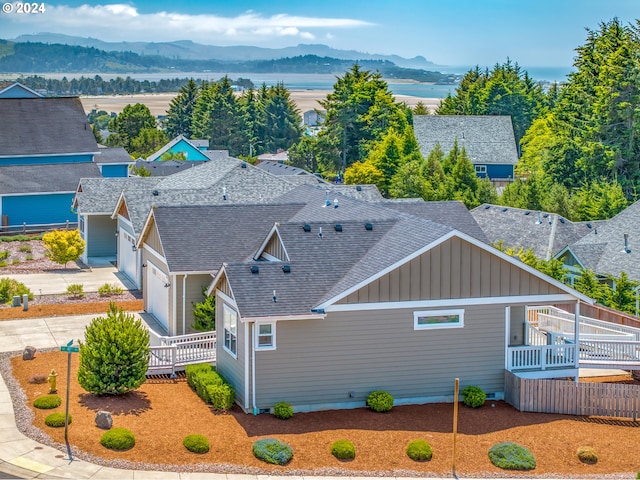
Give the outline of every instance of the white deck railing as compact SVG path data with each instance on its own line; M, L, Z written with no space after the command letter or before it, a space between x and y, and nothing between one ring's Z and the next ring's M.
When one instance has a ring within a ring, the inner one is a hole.
M632 341L618 341L614 342L608 341L602 341L584 340L580 339L580 360L611 362L621 362L640 363L640 343Z
M203 362L215 362L216 358L216 332L199 333L172 337L155 335L151 335L150 358L149 366L147 374L152 374L169 373L174 375L176 371L183 370L185 365Z
M512 347L508 349L507 369L510 371L525 370L544 370L548 368L570 368L575 367L575 352L576 350L575 345L563 344L565 345L543 345Z

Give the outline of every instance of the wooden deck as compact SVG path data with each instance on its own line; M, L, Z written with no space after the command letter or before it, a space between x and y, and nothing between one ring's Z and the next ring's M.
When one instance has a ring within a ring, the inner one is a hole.
M216 332L204 332L193 334L173 337L156 335L151 335L152 343L150 347L150 360L147 375L169 374L173 376L176 372L184 370L186 365L198 363L215 363L216 357Z

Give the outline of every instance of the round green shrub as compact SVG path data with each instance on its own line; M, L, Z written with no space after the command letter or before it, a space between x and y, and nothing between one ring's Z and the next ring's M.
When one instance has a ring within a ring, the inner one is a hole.
M275 417L284 420L286 420L292 417L294 413L292 406L286 402L279 402L274 406L273 413Z
M335 442L331 445L331 452L333 456L340 460L353 460L355 457L355 447L351 441L342 439Z
M380 390L371 392L367 399L367 405L373 410L377 412L387 412L391 410L393 406L394 398L389 392Z
M135 445L135 436L129 429L119 427L121 428L115 428L106 432L101 436L100 443L105 447L114 450L127 450L131 448Z
M431 460L433 454L431 445L425 440L418 439L410 442L407 446L406 452L409 457L410 458L415 461L426 461Z
M512 442L499 443L490 448L488 454L492 464L500 468L511 470L533 470L536 466L536 462L534 456L527 448Z
M184 447L191 452L196 453L207 453L210 449L210 445L206 437L202 435L198 434L187 435L183 440Z
M65 412L56 412L49 415L45 418L45 425L52 427L65 427ZM68 424L72 424L72 416L70 413L68 416Z
M272 438L259 439L254 443L252 448L254 456L259 459L268 463L278 465L285 465L293 458L293 449L287 444Z
M598 460L597 452L594 448L590 447L580 447L577 451L577 455L579 459L582 463L591 464L596 464Z
M57 395L50 394L40 396L35 399L33 404L35 408L42 409L51 409L59 407L61 405L62 401L61 397Z
M478 386L466 386L462 391L463 403L467 406L473 408L477 408L484 405L486 398L486 393Z

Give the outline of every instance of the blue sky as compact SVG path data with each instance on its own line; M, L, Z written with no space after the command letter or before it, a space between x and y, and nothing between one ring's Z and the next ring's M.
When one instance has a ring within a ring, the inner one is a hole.
M617 17L624 23L635 22L640 16L640 3L636 0L394 0L308 0L304 1L248 0L224 1L212 0L183 2L166 0L100 1L63 0L44 3L45 13L17 14L15 2L8 13L0 13L0 38L13 38L22 34L49 32L96 38L107 41L155 41L188 40L211 45L252 45L275 48L305 43L321 43L335 48L410 57L421 55L439 65L492 65L510 58L524 66L571 66L576 47L584 43L586 36L585 28L597 29L600 22Z

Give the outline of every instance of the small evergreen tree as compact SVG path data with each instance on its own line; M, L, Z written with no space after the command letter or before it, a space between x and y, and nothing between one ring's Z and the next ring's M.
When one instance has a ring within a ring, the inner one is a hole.
M46 256L53 261L60 264L65 265L70 261L77 261L85 250L86 242L81 237L79 230L55 230L44 234L42 238L46 251Z
M206 293L206 287L203 287L202 292L205 300L193 304L194 324L191 326L198 331L215 331L215 295L208 296Z
M141 321L117 308L115 304L111 302L106 317L95 317L85 330L85 342L80 342L78 380L79 384L88 392L98 395L121 395L138 388L146 379L149 357L149 333L143 326Z

